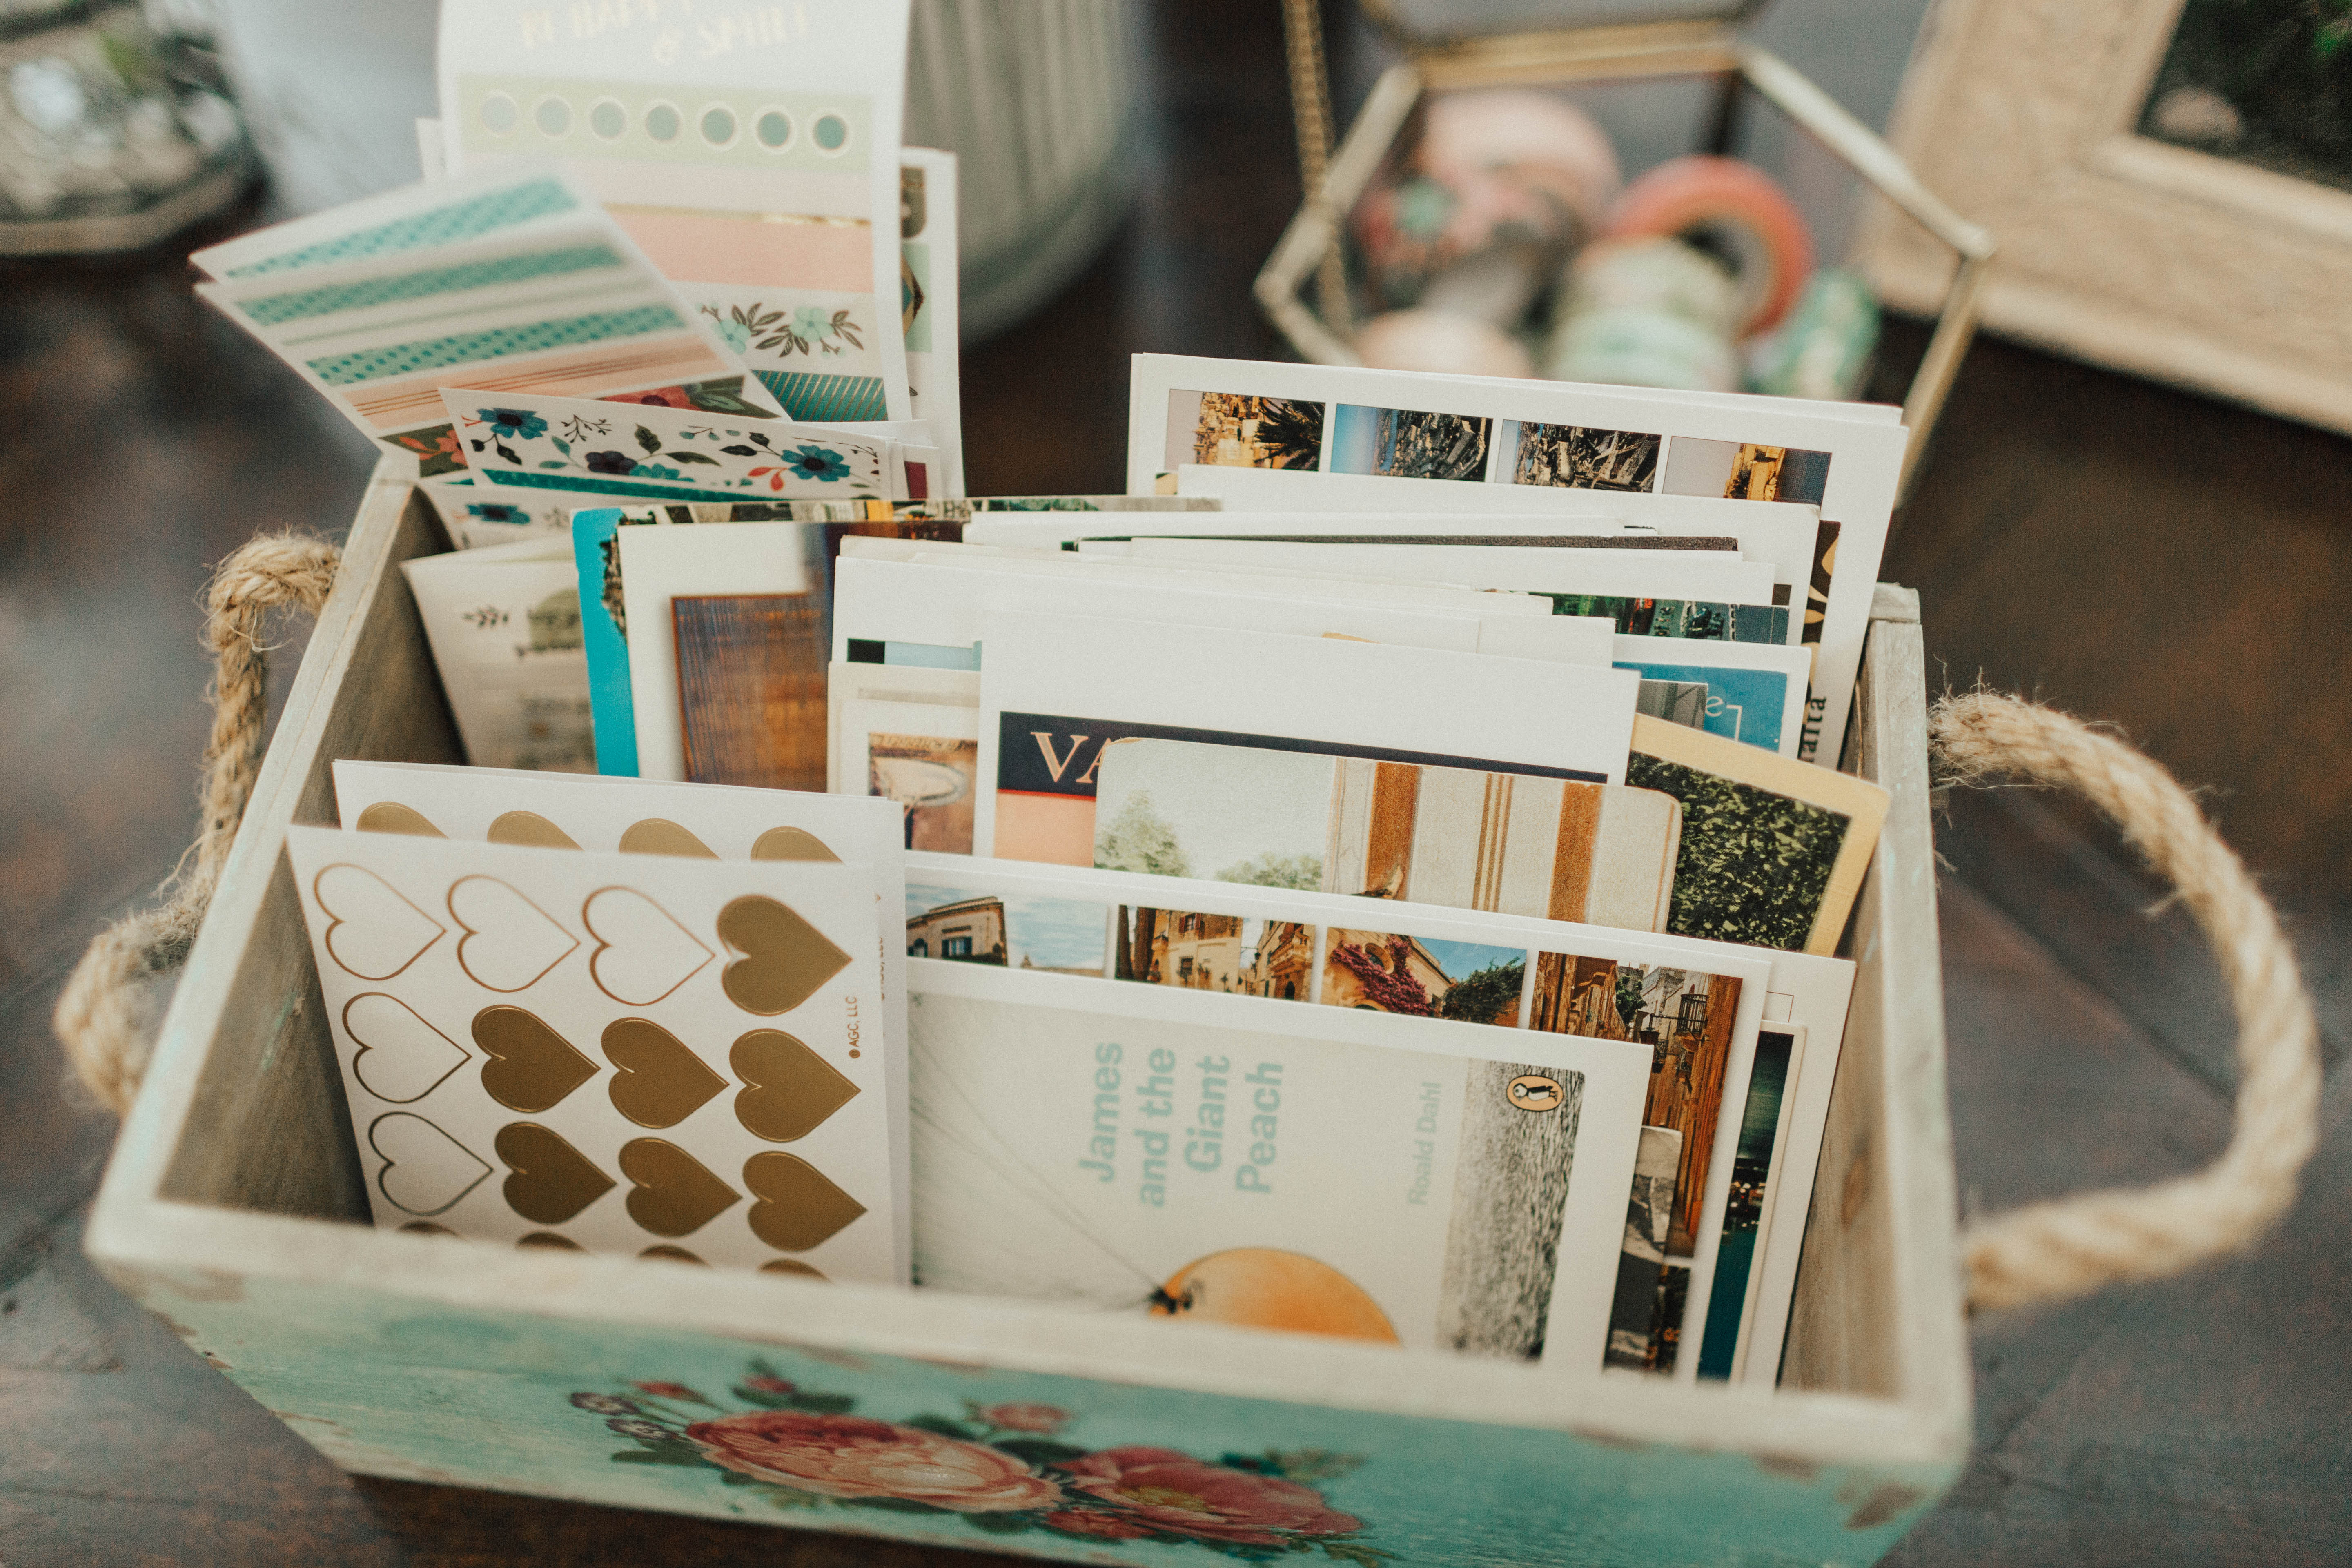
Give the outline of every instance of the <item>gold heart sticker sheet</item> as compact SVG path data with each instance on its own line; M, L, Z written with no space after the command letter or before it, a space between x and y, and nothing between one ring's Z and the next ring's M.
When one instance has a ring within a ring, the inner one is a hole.
M544 813L531 837L491 843L405 830L290 829L289 842L376 1223L484 1239L856 1280L904 1283L905 1182L893 1159L905 1096L892 1091L874 869L842 859L738 859L584 849ZM427 825L433 806L403 805Z

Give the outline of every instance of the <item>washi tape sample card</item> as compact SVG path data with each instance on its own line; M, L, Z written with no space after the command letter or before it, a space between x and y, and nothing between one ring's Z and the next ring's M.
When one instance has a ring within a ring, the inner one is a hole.
M902 1284L889 1125L892 1096L878 1040L886 1016L871 872L855 865L716 861L296 827L288 841L340 1062L376 1223L488 1240Z
M793 418L822 423L911 418L901 305L900 138L908 22L908 0L802 0L789 6L698 7L690 0L640 0L629 5L556 6L520 0L446 0L441 12L437 61L443 138L454 170L470 172L534 156L559 159L593 191L707 324L722 335Z

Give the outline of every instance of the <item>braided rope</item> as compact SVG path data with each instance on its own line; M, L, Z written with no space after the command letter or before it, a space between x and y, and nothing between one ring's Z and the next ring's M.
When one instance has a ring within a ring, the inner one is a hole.
M1928 731L1940 782L1978 786L2011 774L2079 793L2113 821L2152 869L2172 885L2216 952L2238 1018L2240 1080L2231 1144L2208 1170L2140 1189L2094 1192L2032 1205L1965 1226L1961 1240L1972 1306L1997 1307L2082 1295L2110 1283L2160 1278L2251 1245L2293 1204L2301 1169L2316 1144L2321 1072L2315 1020L2294 954L2268 902L2184 789L2149 757L2067 715L2005 695L1977 692L1942 699L1931 710Z
M1328 65L1324 49L1322 22L1318 0L1283 0L1286 53L1303 188L1307 201L1328 231L1328 242L1318 268L1318 300L1326 324L1344 338L1349 331L1352 313L1348 295L1339 215L1326 189L1333 133Z
M289 533L256 538L219 566L207 590L204 641L215 658L215 679L208 696L215 712L203 763L202 823L197 838L157 892L166 901L112 924L96 937L70 975L53 1014L54 1027L77 1074L98 1101L119 1113L127 1110L152 1052L142 978L177 968L194 944L257 775L267 714L268 646L259 641L265 617L272 609L293 605L316 616L331 590L341 555L335 546L322 540Z

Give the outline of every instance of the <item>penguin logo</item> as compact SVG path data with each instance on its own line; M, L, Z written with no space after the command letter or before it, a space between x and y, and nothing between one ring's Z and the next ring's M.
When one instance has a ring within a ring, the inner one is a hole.
M1528 1074L1516 1078L1507 1085L1506 1092L1509 1103L1517 1109L1534 1113L1550 1112L1559 1110L1565 1101L1563 1087L1552 1078L1535 1074Z

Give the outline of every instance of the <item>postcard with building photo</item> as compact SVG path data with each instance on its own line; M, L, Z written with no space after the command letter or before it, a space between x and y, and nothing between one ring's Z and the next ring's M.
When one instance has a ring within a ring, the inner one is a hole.
M1307 470L1321 466L1327 405L1318 401L1173 389L1169 393L1165 469L1172 473L1181 464Z
M1495 420L1434 412L1340 404L1333 412L1328 472L1396 478L1479 482L1487 479Z
M906 937L908 956L1099 978L1105 974L1108 910L1103 904L1068 898L1010 896L980 889L909 879L906 893Z
M916 1271L927 1287L1043 1300L1114 1315L1171 1317L1518 1359L1588 1376L1606 1353L1614 1273L1591 1264L1617 1247L1638 1131L1644 1054L1624 1042L1500 1034L1433 1021L1144 985L1079 986L1055 977L974 965L911 963L911 1081L917 1184Z
M1675 1132L1680 1141L1663 1251L1668 1258L1687 1264L1696 1258L1705 1234L1702 1219L1733 1055L1743 984L1740 978L1688 969L1550 952L1538 953L1528 1026L1541 1031L1636 1041L1652 1048L1653 1068L1642 1123ZM1672 1372L1682 1325L1677 1316L1664 1324L1669 1333L1647 1338L1641 1369ZM1612 1364L1633 1364L1612 1342Z
M1309 923L1121 904L1113 917L1112 978L1146 984L1285 1000L1310 1000L1316 931Z
M1496 445L1502 457L1496 474L1514 484L1587 489L1646 492L1654 488L1663 437L1657 435L1504 419L1496 422Z
M1326 931L1319 1001L1324 1005L1517 1028L1521 1022L1528 956L1525 949L1333 926Z
M1100 868L1393 899L1647 931L1664 929L1679 827L1679 809L1662 795L1524 775L1169 739L1133 738L1104 746L1097 775L1095 865Z
M1820 505L1826 489L1832 453L1677 436L1666 454L1662 489L1672 494Z

